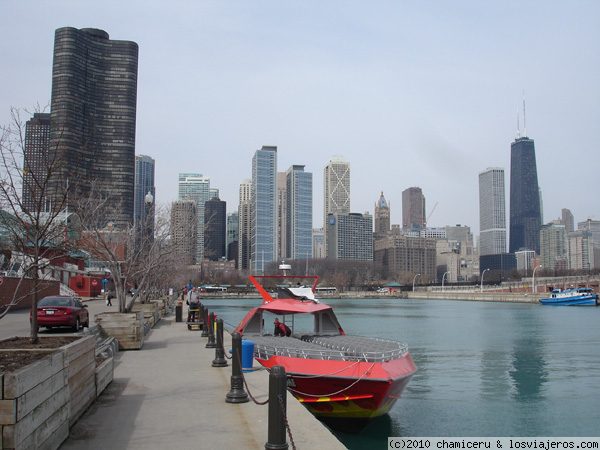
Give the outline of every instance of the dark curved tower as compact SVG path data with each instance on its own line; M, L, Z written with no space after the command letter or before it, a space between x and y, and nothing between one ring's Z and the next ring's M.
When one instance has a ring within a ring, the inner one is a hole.
M534 140L527 137L518 137L511 145L510 201L509 253L513 253L521 249L535 250L536 254L540 254L540 246L539 233L541 225L541 217L539 191L536 162Z
M104 215L107 221L128 225L133 222L134 200L135 145L138 48L136 42L111 40L105 31L91 28L78 29L66 27L55 30L55 37L52 82L50 150L56 151L60 164L56 183L69 186L69 203L73 204L79 195L89 195L91 185L109 198L110 207Z

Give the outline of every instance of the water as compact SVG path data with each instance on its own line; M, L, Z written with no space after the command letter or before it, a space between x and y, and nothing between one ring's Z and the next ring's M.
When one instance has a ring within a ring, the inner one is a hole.
M387 337L407 343L418 369L401 398L387 416L375 420L358 435L338 433L340 440L351 449L384 448L388 436L596 436L600 427L600 307L556 307L533 304L512 304L434 300L360 300L327 300L333 307L342 326L348 334ZM237 324L251 306L258 304L259 300L212 300L204 302L228 323Z

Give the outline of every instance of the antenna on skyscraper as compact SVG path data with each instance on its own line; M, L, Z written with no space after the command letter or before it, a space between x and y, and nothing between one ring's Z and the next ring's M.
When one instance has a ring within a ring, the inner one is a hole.
M518 110L517 115L517 138L519 138L521 137L520 130L520 114Z
M524 137L527 137L526 124L526 115L525 98L525 93L523 89L523 113L524 117L523 122L524 120Z

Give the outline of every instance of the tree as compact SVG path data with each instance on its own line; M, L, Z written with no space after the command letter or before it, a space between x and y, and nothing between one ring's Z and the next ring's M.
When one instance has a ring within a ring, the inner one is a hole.
M131 224L115 224L110 221L110 195L99 192L92 187L90 196L78 200L77 213L81 222L81 238L78 245L89 253L109 270L114 284L119 312L130 312L133 305L138 299L146 300L149 293L153 290L164 289L173 273L178 270L179 265L174 259L174 253L169 242L169 213L165 210L158 211L156 223L152 229L149 224L138 226ZM130 288L134 289L132 299L128 301L127 293ZM145 219L150 222L153 218L148 214ZM140 233L140 229L148 231Z
M5 238L5 246L21 257L21 262L19 286L26 284L32 286L26 290L16 289L11 301L7 305L0 307L0 318L4 317L12 307L16 306L27 298L31 299L31 338L33 344L38 342L37 306L43 281L43 272L54 260L67 254L70 247L68 236L69 216L65 209L68 197L68 186L56 181L54 176L58 166L58 153L50 145L50 141L33 149L26 135L26 126L21 117L21 111L16 108L10 108L11 119L9 124L1 127L0 134L0 207L3 211L0 215L0 227Z

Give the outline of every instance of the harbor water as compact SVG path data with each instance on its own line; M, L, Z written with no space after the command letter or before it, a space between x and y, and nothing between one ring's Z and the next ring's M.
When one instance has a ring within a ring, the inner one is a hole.
M374 299L328 300L347 334L381 337L399 340L407 344L418 369L401 398L387 416L376 419L358 434L336 433L341 441L350 449L385 448L388 436L597 436L600 429L600 307L556 307L533 304L513 304L441 300ZM205 304L231 325L237 324L249 309L261 300L205 300Z

